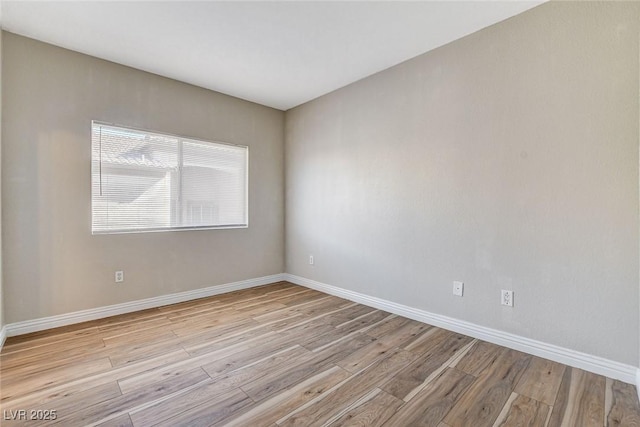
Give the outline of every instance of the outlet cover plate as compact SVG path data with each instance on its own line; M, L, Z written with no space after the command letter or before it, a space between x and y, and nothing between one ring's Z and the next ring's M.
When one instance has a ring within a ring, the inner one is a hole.
M501 304L505 306L513 307L513 291L509 290L502 290L501 293Z
M461 297L463 296L464 284L463 282L459 281L454 281L453 284L453 295Z

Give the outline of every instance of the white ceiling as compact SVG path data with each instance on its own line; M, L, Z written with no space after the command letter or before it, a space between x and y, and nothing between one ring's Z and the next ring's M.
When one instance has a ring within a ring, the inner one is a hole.
M538 5L542 1L504 1L346 2L289 2L137 1L47 1L43 2L2 0L1 25L5 30L112 61L276 108L286 110Z

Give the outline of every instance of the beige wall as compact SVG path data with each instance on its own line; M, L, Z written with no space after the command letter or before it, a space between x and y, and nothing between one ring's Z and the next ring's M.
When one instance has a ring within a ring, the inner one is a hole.
M3 46L4 64L2 172L5 319L10 323L280 273L284 271L283 130L283 112L4 32ZM244 229L193 231L91 236L90 173L91 123L92 119L198 138L248 145L250 149L250 228ZM114 284L114 270L125 271L125 283Z
M0 28L0 330L5 325L4 316L4 311L3 282L2 263L3 265L2 256L2 230L1 217L2 207L1 184L1 164L2 142L2 128L3 126L2 115L2 49L3 33Z
M638 121L639 3L551 2L286 112L286 222L287 272L340 287L629 364L638 366L639 308ZM500 289L515 290L514 308L500 306ZM453 280L465 281L465 297L452 297ZM308 265L308 254L315 254L315 266Z

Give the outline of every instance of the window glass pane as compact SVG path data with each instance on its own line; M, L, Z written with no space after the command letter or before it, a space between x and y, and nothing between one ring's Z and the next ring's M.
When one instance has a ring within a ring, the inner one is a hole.
M94 122L92 132L92 229L94 233L173 229L201 227L247 226L247 148L216 143L183 139L178 137L99 124Z
M183 167L182 171L183 183L183 205L186 220L192 225L199 225L210 222L216 225L229 224L243 224L245 220L245 199L243 190L246 186L246 171L245 150L234 147L216 146L201 143L185 142L183 146Z

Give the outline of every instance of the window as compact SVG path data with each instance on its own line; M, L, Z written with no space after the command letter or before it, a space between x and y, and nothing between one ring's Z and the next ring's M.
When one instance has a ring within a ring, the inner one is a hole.
M202 141L170 135L92 122L92 234L212 228L248 227L247 193L248 147Z

